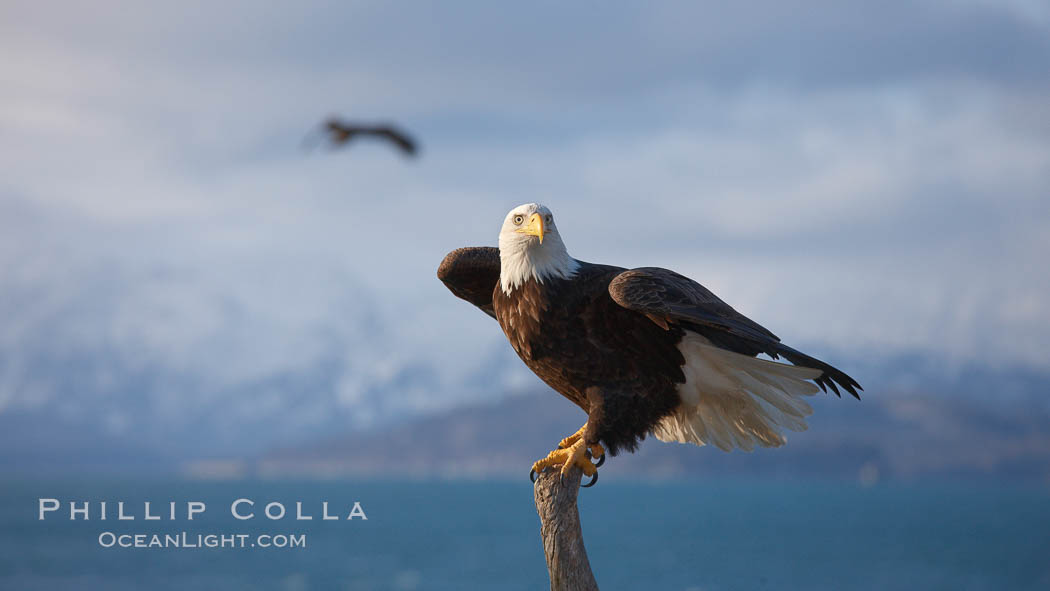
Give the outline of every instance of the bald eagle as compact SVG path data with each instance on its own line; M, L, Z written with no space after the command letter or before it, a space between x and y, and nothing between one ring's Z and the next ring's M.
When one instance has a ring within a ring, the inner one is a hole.
M587 422L574 434L561 441L558 448L533 465L533 472L560 465L563 476L573 464L595 479L606 449L614 456L621 450L633 451L649 433L663 441L714 445L725 451L784 445L784 430L803 431L812 409L805 399L828 387L839 396L839 387L859 399L860 384L842 371L781 343L776 335L733 309L697 282L667 269L652 267L630 269L583 262L570 257L549 208L536 203L516 207L505 216L497 247L460 248L448 254L439 266L438 277L452 292L496 319L516 353L538 377L587 412ZM772 361L783 357L792 364ZM762 353L774 360L757 358Z

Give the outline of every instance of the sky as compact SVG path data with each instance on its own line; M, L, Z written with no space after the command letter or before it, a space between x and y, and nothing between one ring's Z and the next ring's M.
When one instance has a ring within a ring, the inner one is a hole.
M517 204L537 201L552 208L571 254L582 260L625 266L664 266L692 277L791 344L833 357L925 355L951 365L1050 367L1050 278L1045 261L1050 241L1050 7L1040 0L931 2L553 3L205 2L4 2L0 9L0 260L0 407L37 404L61 395L61 388L32 377L47 368L95 362L98 383L122 379L106 367L156 368L221 384L237 384L317 364L337 348L346 356L341 398L351 405L362 380L382 379L396 363L432 367L445 401L482 361L510 351L493 321L446 291L433 275L444 253L463 245L494 245L504 214ZM359 143L341 152L303 150L303 139L326 115L395 122L419 137L422 157L409 162L382 144ZM506 373L520 379L522 368L507 355ZM411 404L437 404L421 390Z

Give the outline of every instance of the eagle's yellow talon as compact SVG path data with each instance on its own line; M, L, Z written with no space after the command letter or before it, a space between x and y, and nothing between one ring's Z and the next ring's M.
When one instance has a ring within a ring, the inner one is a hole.
M560 441L558 445L559 448L565 449L569 447L581 438L587 426L585 423L578 431Z
M534 463L532 470L538 473L551 466L561 466L560 471L561 475L565 476L573 465L578 466L586 476L593 476L598 470L588 458L586 453L587 447L582 440L578 439L568 447L552 451L544 458Z
M558 445L558 449L565 449L569 447L576 442L580 438L580 434L578 433L566 438L560 441Z

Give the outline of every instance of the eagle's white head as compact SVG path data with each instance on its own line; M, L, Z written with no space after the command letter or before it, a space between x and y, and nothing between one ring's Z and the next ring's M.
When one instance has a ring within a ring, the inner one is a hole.
M568 254L554 221L553 214L546 206L530 202L514 208L507 214L499 235L499 248L501 260L500 284L505 294L509 294L531 277L541 283L548 278L568 278L576 273L580 263Z

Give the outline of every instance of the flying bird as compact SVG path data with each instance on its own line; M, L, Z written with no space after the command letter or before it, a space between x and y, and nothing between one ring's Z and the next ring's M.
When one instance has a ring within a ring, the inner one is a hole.
M840 388L859 399L860 384L841 371L782 343L776 335L733 309L702 285L671 270L654 267L628 269L584 262L570 257L550 209L535 203L518 206L505 216L497 247L462 247L446 255L436 275L455 294L496 319L516 353L538 377L585 411L588 419L578 431L562 440L556 449L532 465L534 474L559 465L562 476L574 464L595 481L606 450L614 456L622 450L633 451L649 433L662 441L713 445L725 451L784 445L784 430L803 431L812 409L806 398L829 388L840 396ZM757 358L762 353L774 360Z
M361 136L376 138L389 142L397 148L406 156L411 157L416 155L418 151L418 144L411 136L390 124L366 125L346 122L334 117L323 122L320 129L322 133L326 134L330 144L333 148L344 146L354 139Z

